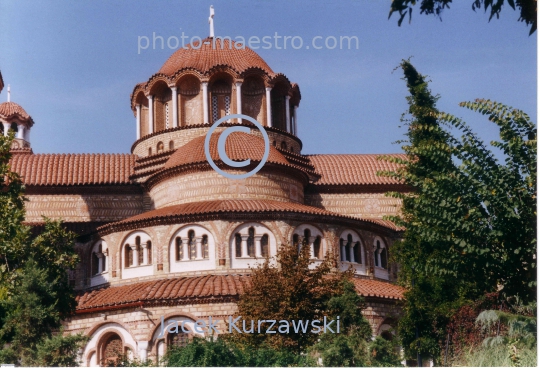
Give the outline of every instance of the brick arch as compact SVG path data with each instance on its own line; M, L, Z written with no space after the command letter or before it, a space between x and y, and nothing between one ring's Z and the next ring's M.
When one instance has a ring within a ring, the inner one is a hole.
M155 327L148 332L145 338L145 341L148 341L154 344L153 337L156 331L158 331L161 327L161 317L163 317L163 320L166 321L171 318L176 317L182 317L190 319L194 321L194 322L197 321L198 317L191 313L187 312L170 312L160 317Z

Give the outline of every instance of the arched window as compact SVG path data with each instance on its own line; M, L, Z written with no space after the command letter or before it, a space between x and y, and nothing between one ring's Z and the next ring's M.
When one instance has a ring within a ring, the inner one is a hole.
M231 264L232 268L246 268L254 265L265 258L274 256L276 253L276 240L272 233L263 225L256 223L245 223L237 228L232 234L230 240L230 244Z
M351 252L352 240L352 236L353 235L349 234L347 236L347 241L345 247L345 260L350 262L351 260Z
M362 263L361 249L361 245L359 241L358 240L355 244L354 242L353 251L353 255L354 257L353 262L360 263Z
M212 121L215 122L226 115L230 115L231 111L231 82L227 81L226 79L219 79L213 82L210 89L211 93L212 113Z
M181 116L180 126L184 126L198 124L202 121L201 110L202 112L202 99L200 95L200 90L201 88L199 79L192 75L188 75L183 77L178 84L178 105L180 110Z
M324 258L324 245L323 234L319 229L311 225L305 224L299 226L294 230L293 235L293 245L296 245L300 250L300 245L304 246L309 248L310 258L315 259L320 259Z
M159 143L158 141L156 153L158 154L163 152L164 150L164 146L163 142L160 141Z
M92 266L92 275L96 275L100 273L98 266L99 264L99 259L96 253L94 252L92 252L92 260L91 258Z
M169 150L174 150L174 141L171 140L169 143Z
M124 349L123 342L120 336L116 333L112 333L106 336L101 346L101 366L116 366L124 353Z
M195 232L192 230L191 229L188 233L188 243L189 251L188 249L189 259L191 260L195 259L197 255L196 248Z
M282 141L281 144L281 149L286 150L287 150L287 145L285 141Z
M359 265L363 263L362 260L363 248L362 243L358 235L355 231L349 230L344 231L340 237L340 246L341 260L344 262L349 262L359 264ZM356 270L361 270L360 268Z
M388 268L387 255L387 250L384 244L378 239L375 240L374 253L374 260L375 266L380 267L386 269Z
M241 107L242 114L248 115L256 120L261 122L265 121L264 106L263 100L265 95L265 87L263 79L259 76L253 76L253 75L245 78L241 86L242 98L241 100L242 104L242 109Z
M168 333L167 336L167 347L169 348L173 347L180 348L184 347L188 344L189 340L189 334L184 332L180 332L176 333Z
M151 156L152 154L152 149L150 146L148 149L148 155Z
M235 256L238 258L242 257L242 249L241 245L242 239L241 235L238 233L236 234L235 235Z
M209 252L208 237L207 235L203 235L202 238L202 247L203 257L204 259L208 259L209 257Z
M124 265L127 269L127 267L131 267L133 264L133 251L130 245L129 244L125 244L124 249L124 258L125 262Z
M269 255L269 239L268 234L264 234L261 239L261 255L264 257L268 257Z
M184 257L182 240L180 237L176 237L175 242L175 248L176 260L179 261L183 259Z
M319 236L317 236L313 244L314 252L314 257L319 259L323 258L321 252L321 237Z
M91 254L91 272L92 276L100 275L107 271L107 257L108 251L105 243L100 240L92 247Z

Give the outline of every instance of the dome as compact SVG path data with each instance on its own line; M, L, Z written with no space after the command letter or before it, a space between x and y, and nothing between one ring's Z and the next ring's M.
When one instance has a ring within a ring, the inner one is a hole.
M5 102L0 104L0 117L5 118L3 119L8 119L12 117L17 116L23 120L32 120L30 116L27 113L19 104L12 102Z
M235 47L242 44L226 39L222 40L218 38L215 41L215 46L212 38L207 38L201 41L202 45L198 41L186 46L186 48L181 48L171 55L158 72L169 76L173 75L179 70L188 68L192 68L204 73L206 73L216 66L225 65L230 67L240 73L250 68L259 68L270 75L275 74L267 64L256 52L244 45L238 49Z
M225 149L229 158L234 161L243 161L249 159L256 161L261 161L264 151L264 140L256 135L239 132L234 132L226 139ZM207 162L206 156L204 150L205 135L194 139L185 145L181 147L168 159L163 168L167 169L179 166L195 163ZM291 166L286 158L271 145L267 162L281 164ZM213 133L210 139L210 155L214 161L220 161L217 146L220 133Z

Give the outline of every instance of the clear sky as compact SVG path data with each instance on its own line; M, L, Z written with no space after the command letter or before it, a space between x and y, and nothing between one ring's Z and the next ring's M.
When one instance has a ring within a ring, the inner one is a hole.
M406 108L406 87L399 70L392 72L402 59L413 56L412 61L419 71L430 76L432 91L440 94L439 108L465 118L486 141L498 137L497 129L482 116L468 112L456 105L461 101L479 98L489 98L521 109L537 120L536 58L537 36L528 37L528 27L517 21L518 13L506 5L501 17L488 23L489 15L471 10L472 0L458 1L442 14L443 20L415 12L411 23L398 27L395 15L388 21L389 1L376 0L304 1L162 1L116 0L70 1L0 0L0 69L6 84L12 84L12 100L22 105L35 121L30 142L35 153L128 153L135 138L135 119L130 109L130 94L137 83L147 81L174 51L159 44L138 53L138 38L144 36L181 37L183 31L186 36L208 37L209 4L214 4L216 34L233 37L296 36L302 37L304 43L302 49L262 49L256 50L275 72L281 72L300 86L302 100L298 111L299 135L304 144L303 153L373 153L400 152L399 146L391 144L405 133L398 120ZM306 48L317 35L322 46L326 37L357 36L360 45L350 50ZM0 102L8 99L6 87L0 95Z

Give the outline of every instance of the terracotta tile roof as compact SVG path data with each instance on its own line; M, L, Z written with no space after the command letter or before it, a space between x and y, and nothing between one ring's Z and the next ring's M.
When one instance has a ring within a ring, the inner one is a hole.
M403 287L393 284L386 282L368 279L353 278L353 282L355 285L357 292L361 295L365 297L374 297L388 299L395 299L400 300L404 299L403 295L405 291Z
M0 103L0 116L6 119L16 116L18 116L22 119L24 120L31 121L32 119L28 113L18 104L13 102L3 102L5 103Z
M235 214L272 213L276 214L293 213L330 217L335 219L352 220L356 222L369 222L377 225L395 230L395 226L390 227L378 222L360 219L325 210L320 208L314 207L292 202L285 202L270 200L259 200L238 199L234 200L218 200L194 202L170 206L154 210L119 221L107 224L97 229L101 233L106 234L123 229L128 229L146 226L149 224L164 224L188 221L186 218L199 215L209 216L214 215Z
M313 184L316 185L362 185L385 184L400 184L400 182L392 178L387 177L377 176L377 171L395 170L399 165L383 160L378 160L379 154L322 154L320 155L307 155L315 168L316 172L321 175L320 179ZM407 157L403 154L388 154L384 156L398 157L404 159Z
M148 281L113 287L109 287L88 291L77 296L77 313L90 312L96 308L104 309L137 303L141 305L162 302L172 303L209 301L225 297L238 298L251 284L251 279L249 275L208 275L192 277L180 277ZM363 279L353 279L357 292L361 295L367 297L375 297L387 299L403 299L404 289L399 286L380 281Z
M202 45L197 42L181 48L171 55L169 59L163 65L159 72L169 76L174 74L181 69L193 68L205 74L214 67L221 65L225 65L230 67L240 73L250 68L260 68L268 74L273 75L273 71L259 55L251 49L245 46L236 50L238 43L224 39L222 44L222 40L216 39L214 47L212 38L207 38L201 41Z
M124 154L14 154L10 162L12 171L18 172L26 185L47 186L70 185L122 184L130 184L129 176L133 173L136 156Z
M250 282L249 276L243 275L206 275L208 276L184 277L165 279L142 282L120 286L104 288L85 292L77 297L77 311L82 311L94 308L123 305L137 302L150 303L154 301L162 301L177 302L182 300L199 299L207 299L227 297L237 297L242 294Z
M230 159L236 161L241 161L249 159L256 161L261 161L264 151L264 140L254 135L240 132L234 132L228 136L225 146L225 151ZM165 169L188 164L207 162L207 159L204 150L205 135L192 140L188 143L178 149L169 159L164 166ZM289 165L287 160L275 147L270 146L268 162ZM220 133L215 133L211 135L209 147L210 154L214 162L220 160L217 146Z

